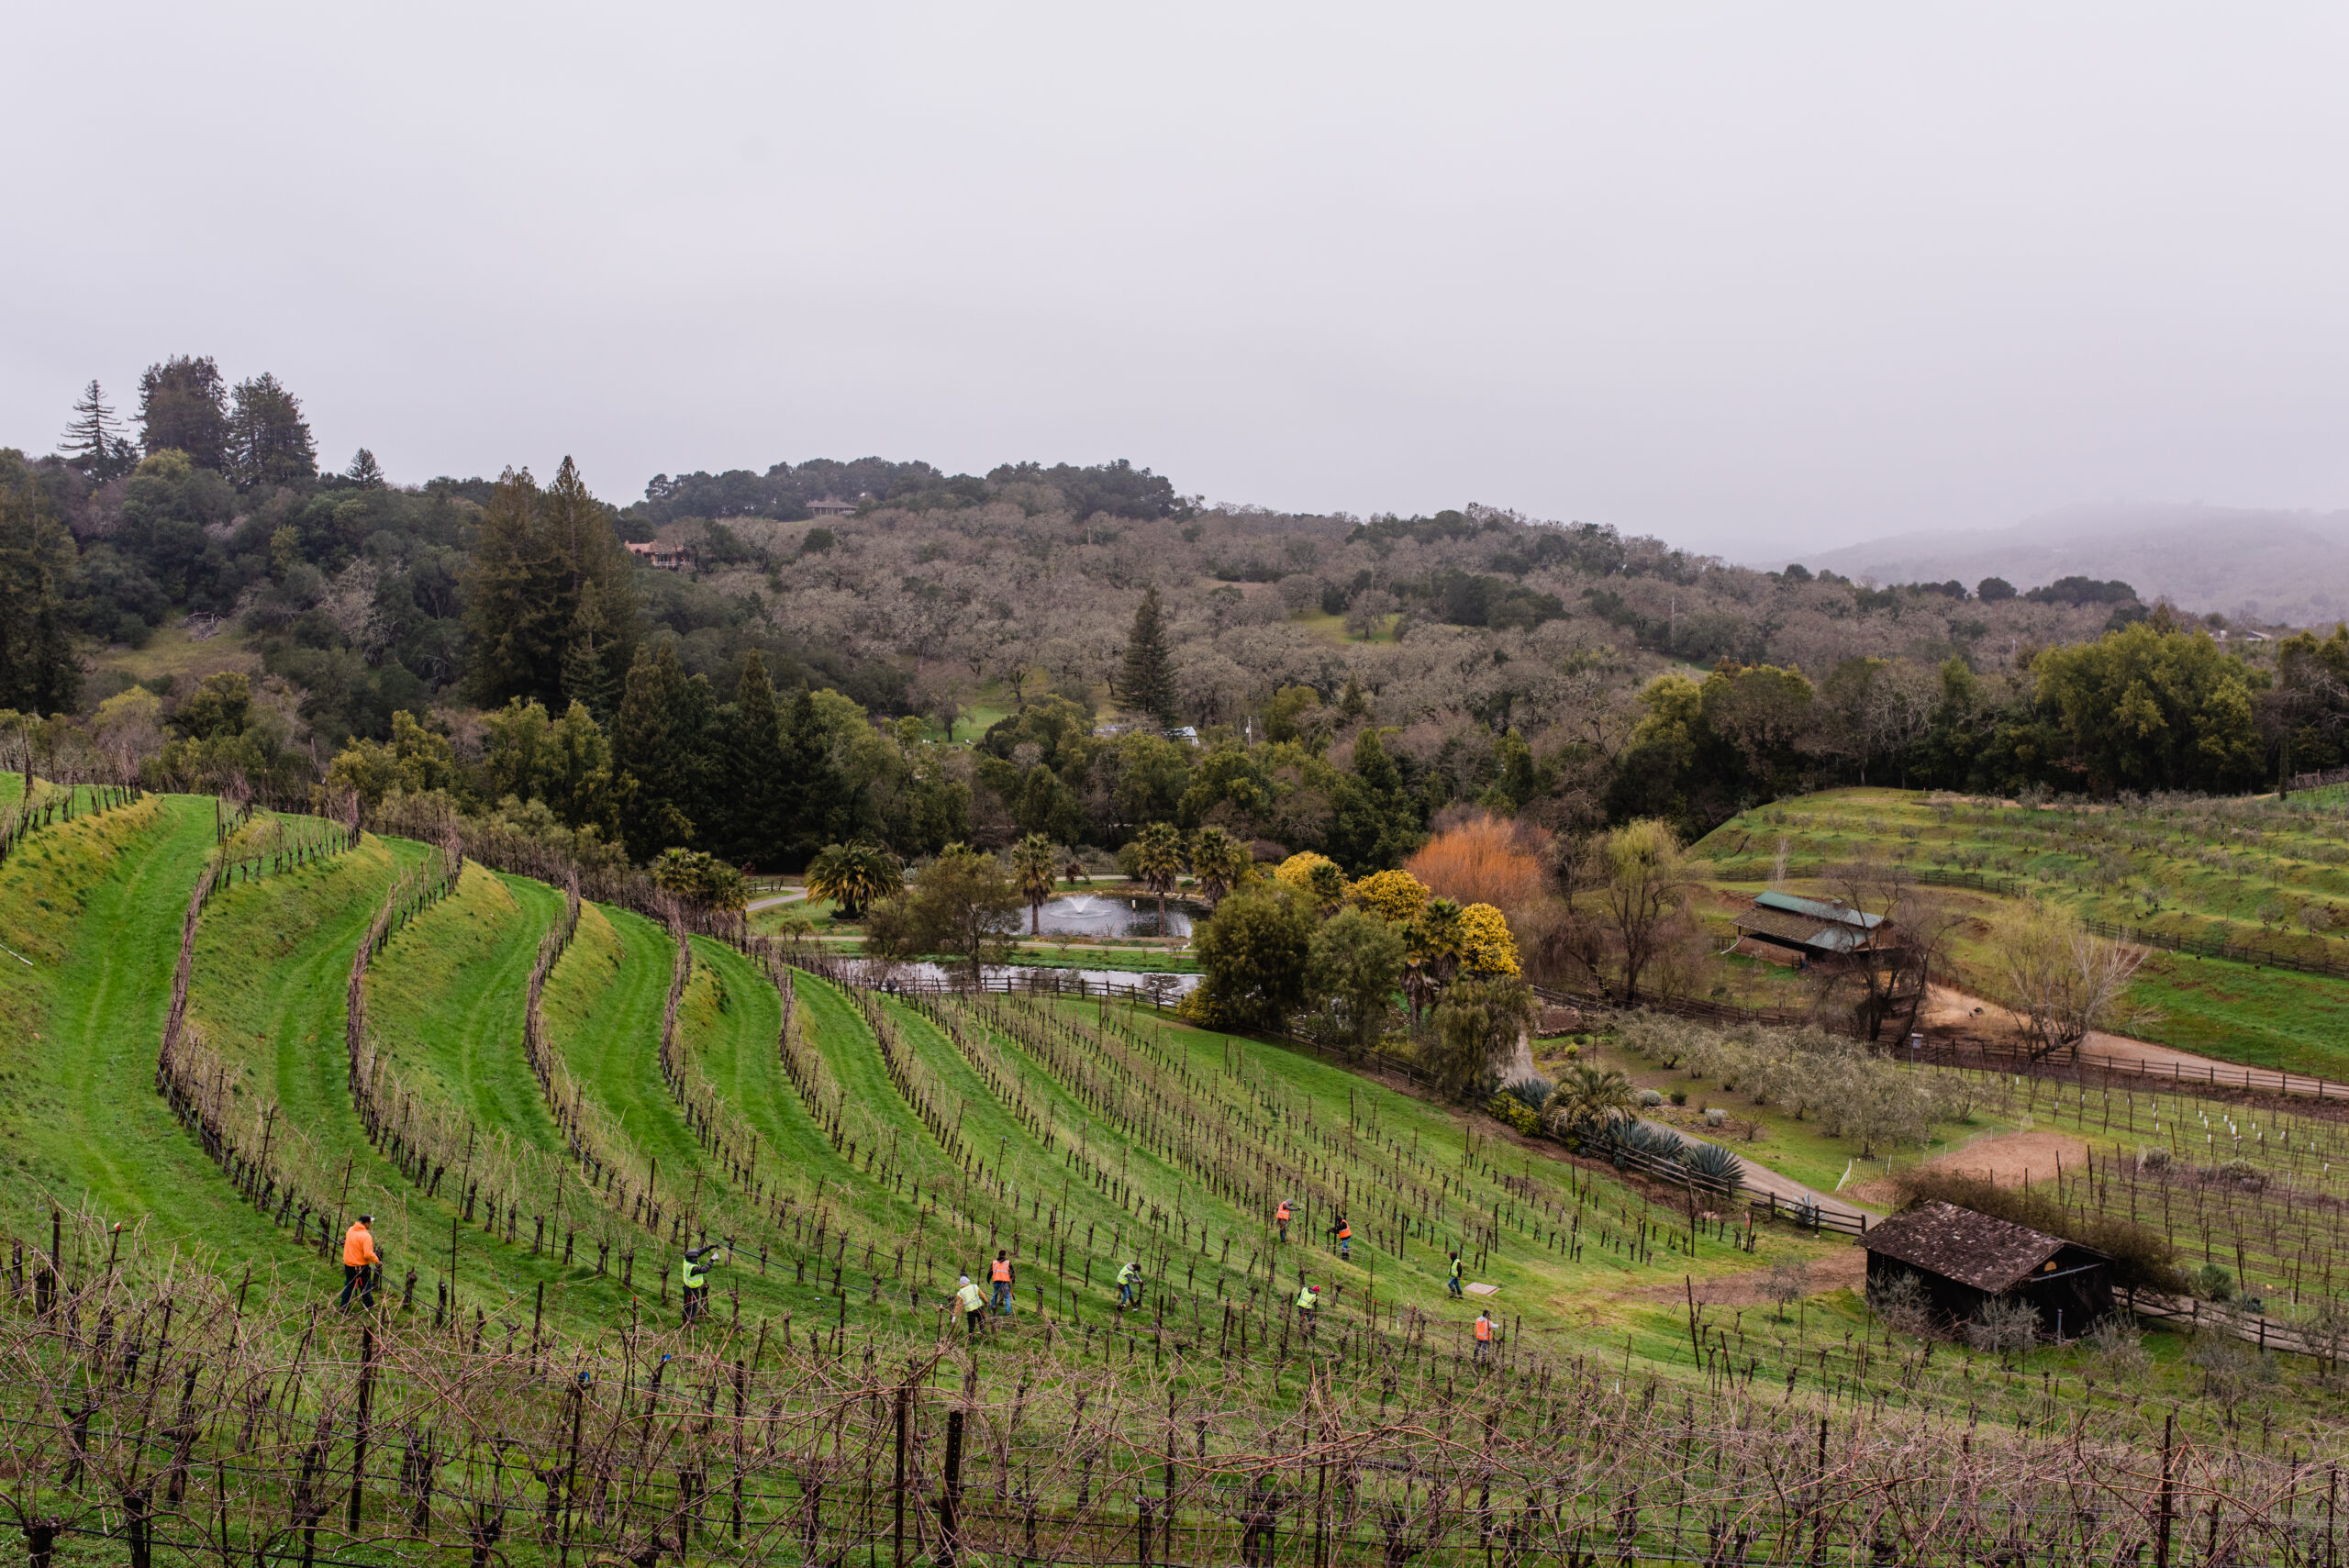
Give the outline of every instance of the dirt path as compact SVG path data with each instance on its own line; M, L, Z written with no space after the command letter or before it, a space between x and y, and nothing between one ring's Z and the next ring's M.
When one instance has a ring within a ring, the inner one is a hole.
M2082 1066L2191 1086L2199 1081L2206 1086L2334 1099L2349 1097L2349 1084L2268 1068L2250 1067L2103 1031L2090 1031L2076 1054ZM2009 1037L2017 1033L2014 1018L2002 1005L1944 986L1933 985L1920 1012L1920 1023L1934 1029ZM2050 1062L2069 1063L2075 1056L2066 1052Z

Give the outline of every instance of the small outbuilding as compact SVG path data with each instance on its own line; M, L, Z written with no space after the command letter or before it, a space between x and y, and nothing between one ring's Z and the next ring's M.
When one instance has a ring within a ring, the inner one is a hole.
M1842 902L1808 898L1774 891L1758 894L1734 924L1741 936L1803 955L1813 962L1848 960L1857 953L1887 951L1896 944L1883 917L1865 913Z
M1906 1274L1919 1279L1934 1311L1950 1323L1973 1321L1992 1300L2019 1301L2034 1307L2048 1333L2074 1338L2112 1311L2112 1259L2101 1251L2009 1221L1940 1201L1926 1201L1868 1229L1857 1240L1867 1251L1867 1280L1871 1292Z

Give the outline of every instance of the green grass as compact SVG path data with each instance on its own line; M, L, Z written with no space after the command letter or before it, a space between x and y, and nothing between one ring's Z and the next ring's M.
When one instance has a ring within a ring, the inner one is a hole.
M264 1277L280 1269L296 1280L322 1284L325 1271L284 1243L284 1233L234 1198L216 1169L154 1092L155 1065L186 898L212 849L212 802L173 795L44 830L0 870L0 941L32 962L30 967L0 957L0 1018L6 1024L0 1099L16 1179L7 1184L9 1221L31 1230L48 1200L128 1225L132 1239L124 1261L141 1259L160 1269L175 1251L230 1268L257 1261Z
M2349 964L2349 795L2309 791L2289 799L2186 800L2037 808L1874 787L1825 792L1749 810L1714 830L1693 850L1710 881L1700 905L1716 936L1770 873L1784 841L1789 892L1832 895L1831 868L1873 854L1909 867L2018 878L2035 895L2091 918L2127 925L2159 938L2248 945L2298 959ZM2349 1079L2349 982L2231 961L2158 953L2147 962L2132 998L2151 1015L2132 1029L2143 1039L2232 1062ZM2000 994L1996 924L2017 906L2013 896L1932 887L1925 895L1967 916L1954 940L1957 984L1980 995ZM1717 966L1707 991L1753 1005L1802 1005L1809 987L1783 965Z
M454 893L421 914L395 937L384 960L370 968L369 1020L379 1049L410 1084L428 1084L485 1129L503 1130L542 1150L559 1150L562 1140L524 1059L523 1037L527 984L540 939L562 918L562 896L542 883L492 873L469 862Z
M1150 1302L1180 1333L1211 1332L1219 1299L1253 1297L1260 1332L1302 1269L1342 1286L1334 1318L1356 1312L1375 1273L1381 1303L1425 1313L1441 1341L1463 1333L1480 1303L1445 1294L1441 1245L1514 1201L1499 1246L1472 1274L1501 1287L1487 1302L1525 1336L1564 1355L1631 1353L1640 1372L1678 1377L1689 1363L1679 1285L1847 1254L1847 1242L1766 1229L1751 1253L1708 1234L1691 1247L1671 1194L1653 1206L1613 1174L1515 1140L1483 1116L1422 1100L1304 1051L1074 1000L1040 1005L1065 1025L1130 1019L1141 1038L1099 1043L1085 1073L951 1009L966 1044L911 1005L883 1003L933 1110L957 1128L968 1162L952 1158L890 1078L865 1023L839 989L803 974L792 995L846 1104L855 1142L836 1149L779 1065L783 1003L761 969L724 945L696 938L680 1037L696 1071L758 1140L764 1180L851 1224L846 1281L849 1319L862 1334L926 1334L939 1288L1001 1246L1021 1245L1023 1308L1041 1283L1052 1310L1105 1321L1109 1266L1140 1238L1177 1238ZM0 1114L17 1173L4 1213L19 1231L36 1223L44 1195L132 1219L142 1258L179 1246L232 1271L247 1261L322 1291L334 1273L242 1202L152 1094L153 1058L184 898L211 846L210 802L170 798L46 830L0 871L0 940L32 962L0 961ZM345 1080L341 1010L351 951L388 883L420 848L369 838L356 852L223 890L201 926L192 1018L241 1075L240 1100L277 1102L286 1127L373 1208L395 1274L418 1265L429 1300L453 1209L422 1195L364 1140ZM551 1147L551 1126L521 1055L521 992L539 938L561 914L553 889L469 866L455 892L398 931L369 971L371 1022L406 1084L491 1135ZM571 1073L634 1159L659 1159L666 1195L702 1180L713 1218L774 1253L763 1278L745 1254L718 1284L740 1291L744 1315L829 1325L845 1304L784 1263L790 1250L708 1137L687 1126L654 1059L674 947L666 931L633 913L590 906L546 993L548 1027ZM550 1315L575 1328L609 1327L629 1310L618 1283L460 1229L459 1286L507 1324L546 1286ZM1289 1250L1271 1252L1267 1207L1186 1162L1204 1148L1243 1175L1275 1157L1314 1194L1352 1194L1355 1258L1340 1264L1324 1233L1326 1207L1308 1207ZM1739 1153L1831 1190L1853 1151L1772 1111L1731 1105L1765 1126L1765 1139ZM1826 1292L1809 1307L1803 1343L1831 1350L1862 1320L1847 1293ZM643 1240L635 1295L655 1299L674 1262L664 1240ZM1041 1238L1053 1210L1069 1243L1065 1273L1042 1260ZM1943 1135L1952 1141L2021 1123L1995 1109ZM1553 1215L1581 1222L1580 1257L1550 1241ZM883 1181L870 1163L888 1145L903 1151L904 1182ZM2288 995L2219 997L2227 1007L2288 1011ZM2051 1124L2110 1132L2076 1106ZM1632 1062L1637 1081L1675 1087L1674 1075ZM1645 1225L1653 1254L1636 1259L1628 1241ZM2076 1365L2076 1352L2045 1352L2033 1364ZM2191 1381L2158 1367L2148 1386ZM1397 1207L1416 1221L1397 1246Z

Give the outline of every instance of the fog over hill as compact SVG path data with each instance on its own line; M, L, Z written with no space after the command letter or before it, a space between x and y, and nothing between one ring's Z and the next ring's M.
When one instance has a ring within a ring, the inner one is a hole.
M2068 508L2039 515L2011 528L1973 533L1914 532L1844 547L1803 561L1809 566L1885 582L1958 580L1969 586L1996 574L2023 590L2071 574L2127 581L2148 603L2164 595L2184 607L2292 624L2320 624L2349 617L2349 512L2286 511L2188 505L2108 505Z

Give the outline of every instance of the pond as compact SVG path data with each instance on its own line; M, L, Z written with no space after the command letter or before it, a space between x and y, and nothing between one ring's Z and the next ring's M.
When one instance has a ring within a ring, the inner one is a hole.
M1162 934L1158 929L1158 908L1155 899L1113 897L1091 895L1067 895L1048 900L1041 908L1041 928L1045 934L1099 937L1154 937ZM1192 929L1190 913L1181 905L1171 900L1167 909L1165 936L1189 937Z

